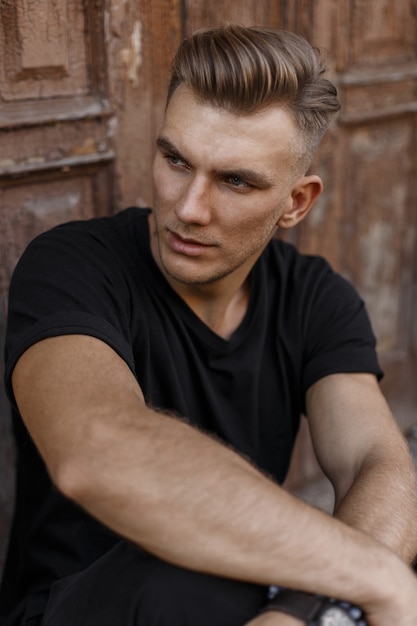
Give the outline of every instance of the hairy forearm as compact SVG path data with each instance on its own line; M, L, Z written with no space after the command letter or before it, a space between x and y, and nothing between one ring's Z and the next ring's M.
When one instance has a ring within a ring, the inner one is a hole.
M189 568L266 584L277 584L342 597L362 605L377 600L379 585L383 588L390 577L388 570L395 565L388 554L363 535L297 500L259 473L246 461L229 449L177 420L151 412L142 427L133 426L125 440L117 440L117 433L108 433L109 440L95 438L108 456L94 455L81 470L89 479L84 483L81 478L69 495L73 497L93 515L122 535L136 542L162 558Z
M366 532L379 541L393 550L408 563L412 563L415 559L417 552L417 487L414 466L406 445L399 459L382 458L368 461L361 470L353 484L344 497L336 498L335 516L347 524Z

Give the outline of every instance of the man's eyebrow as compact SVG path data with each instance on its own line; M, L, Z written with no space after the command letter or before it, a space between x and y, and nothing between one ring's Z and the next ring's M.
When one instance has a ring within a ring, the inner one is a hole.
M169 140L162 136L159 136L156 141L156 144L159 148L176 156L183 158L179 151L178 150Z
M216 172L218 176L226 178L230 177L234 177L257 184L261 186L271 186L274 184L272 179L267 175L260 174L260 173L253 170L242 168L244 169L238 168L237 169L225 170L220 170Z

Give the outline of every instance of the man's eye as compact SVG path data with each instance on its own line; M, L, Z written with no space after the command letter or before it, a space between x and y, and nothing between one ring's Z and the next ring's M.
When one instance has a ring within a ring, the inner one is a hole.
M250 187L249 183L248 183L237 176L229 176L226 180L230 185L236 188L241 189L249 189Z
M179 156L170 154L168 154L164 157L171 165L176 166L186 167L187 165Z

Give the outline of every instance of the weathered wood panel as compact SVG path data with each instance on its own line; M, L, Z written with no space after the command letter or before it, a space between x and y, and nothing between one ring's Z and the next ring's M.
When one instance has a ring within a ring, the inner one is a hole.
M407 351L410 343L410 307L414 307L410 299L414 279L413 266L417 233L416 207L411 203L410 182L413 175L415 144L412 119L394 119L384 122L358 125L350 131L346 157L346 181L345 210L343 214L342 231L345 235L340 247L341 263L344 272L359 289L365 298L371 314L378 339L380 353L395 353Z
M259 2L232 0L214 0L210 2L203 0L186 0L184 13L185 29L187 34L199 28L206 28L219 26L228 22L236 22L245 25L249 25L264 26L272 28L281 26L282 16L281 6L279 2Z

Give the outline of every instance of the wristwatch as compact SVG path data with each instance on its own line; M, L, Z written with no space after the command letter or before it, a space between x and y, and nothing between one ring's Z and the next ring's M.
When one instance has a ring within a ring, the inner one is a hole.
M367 626L363 613L361 609L349 603L329 598L319 595L307 593L285 588L273 587L270 591L268 603L261 612L274 610L282 612L293 616L303 621L308 626Z

